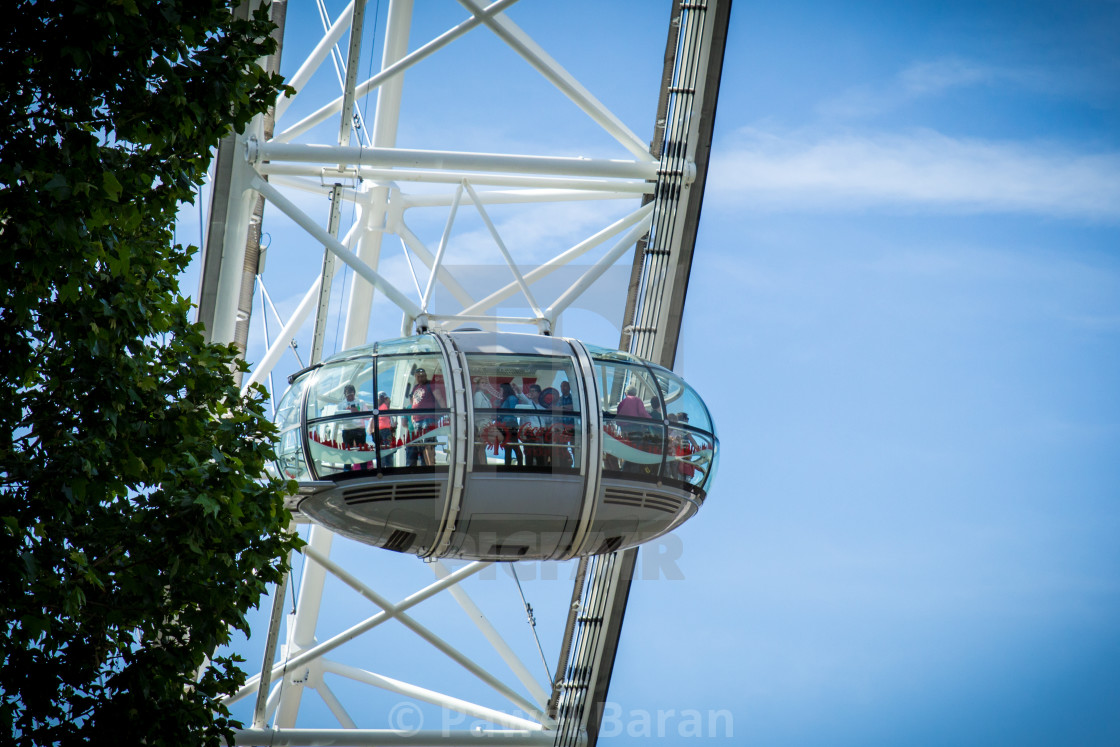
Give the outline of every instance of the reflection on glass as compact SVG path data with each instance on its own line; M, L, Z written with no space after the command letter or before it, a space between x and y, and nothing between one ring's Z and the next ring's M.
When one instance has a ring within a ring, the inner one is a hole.
M301 432L298 427L284 431L281 435L277 455L277 461L276 465L279 477L283 479L299 480L309 478L304 457Z
M582 456L582 439L577 418L548 415L518 416L495 414L490 416L476 415L474 445L474 466L533 468L537 471L568 472L578 470Z
M374 438L379 445L383 469L404 468L416 469L445 467L449 464L450 422L447 406L447 395L442 360L438 355L424 354L432 345L418 345L410 340L378 345L378 351L410 352L419 351L423 354L378 356L376 382L378 416L373 419Z
M422 335L413 337L399 338L391 340L378 342L376 346L376 355L381 356L417 354L421 353L438 354L440 349L434 338L428 335Z
M278 405L274 422L280 431L300 425L301 415L302 394L310 378L309 374L295 381L282 398Z
M303 449L302 432L300 428L303 393L312 376L305 375L291 386L278 404L275 422L280 432L275 469L276 474L283 479L306 480L308 476Z
M595 359L595 369L600 389L602 410L606 413L638 418L652 418L651 409L658 410L653 403L660 403L659 393L653 378L645 366L626 363L619 363Z
M659 423L648 423L622 418L611 418L604 423L603 436L603 469L609 472L621 472L645 478L656 479L660 473L661 466L664 456L664 426Z
M307 415L309 420L372 410L372 359L360 358L325 365L319 369L314 378L307 404Z
M691 387L673 373L663 370L656 370L656 377L664 396L664 410L667 418L672 421L680 421L705 431L712 431L712 424L707 409L698 395Z
M345 418L328 421L309 428L308 434L311 460L320 478L341 472L364 471L376 469L376 452L373 442L368 438L369 418Z
M710 481L714 468L714 439L707 435L684 429L669 428L669 447L666 465L666 478L676 479L698 487L704 486Z
M499 467L524 468L536 471L568 472L578 470L581 458L581 442L578 392L574 387L575 375L571 360L567 356L468 354L471 389L470 395L474 410L473 462L475 467Z
M448 452L450 440L450 419L446 416L432 416L426 415L422 417L414 416L401 419L407 421L407 439L404 444L405 467L427 467L446 466L448 462Z

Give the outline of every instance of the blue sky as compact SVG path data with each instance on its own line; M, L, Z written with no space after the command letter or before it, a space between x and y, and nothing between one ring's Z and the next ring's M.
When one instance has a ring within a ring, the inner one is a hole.
M684 372L720 414L724 451L720 490L697 520L682 529L684 584L639 590L631 611L654 618L660 605L688 612L658 639L688 636L700 645L672 694L658 691L653 661L629 691L616 679L614 693L631 703L725 703L735 712L735 741L758 744L1115 744L1120 738L1120 544L1120 411L1116 387L1120 365L1120 9L1118 3L739 3L734 7L708 189L684 332ZM724 348L713 367L703 345L715 328ZM622 651L641 662L639 644L629 636Z
M699 713L704 742L769 745L1111 745L1120 743L1120 319L1120 2L754 3L738 0L733 9L706 194L677 367L716 414L723 448L719 480L702 512L668 540L642 553L646 568L670 574L635 581L611 689L610 744L677 743ZM667 3L621 2L551 16L526 0L511 15L644 137L652 128ZM578 127L548 126L565 102L546 96L501 119L470 114L469 73L457 78L416 71L401 146L420 144L454 121L444 147L470 149L501 141L566 154L601 145ZM567 601L567 583L541 578L525 585L546 641L558 624L547 595ZM533 74L502 58L472 59L482 71L506 74L505 97L528 97ZM303 276L272 291L290 307L306 285ZM597 344L614 344L607 329L576 323ZM447 27L418 11L417 26ZM286 64L295 64L295 41L286 47ZM541 220L575 220L573 212Z

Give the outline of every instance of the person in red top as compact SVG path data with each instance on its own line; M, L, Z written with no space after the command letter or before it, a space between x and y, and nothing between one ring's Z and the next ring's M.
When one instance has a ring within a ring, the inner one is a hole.
M647 410L642 399L637 396L637 388L633 386L627 388L626 395L619 403L616 411L618 416L633 418L649 419L650 415ZM634 447L645 451L643 444L649 437L648 429L644 426L639 426L632 424L628 425L624 423L619 423L624 440ZM623 461L620 466L625 471L641 472L643 468L648 474L651 466L633 462Z
M417 410L433 410L437 407L443 407L440 392L430 383L425 369L418 368L414 371L415 383L410 394L410 409ZM428 444L421 447L407 447L406 452L406 466L415 466L419 460L424 466L434 466L434 445ZM412 418L416 433L413 439L431 429L436 420L434 413L429 416L416 416Z
M378 434L380 446L384 449L391 448L393 424L393 417L382 415L375 419L370 419L370 432L372 436L374 432L374 423L376 419L376 427ZM377 409L380 411L387 411L390 407L390 397L386 392L380 391L377 397Z

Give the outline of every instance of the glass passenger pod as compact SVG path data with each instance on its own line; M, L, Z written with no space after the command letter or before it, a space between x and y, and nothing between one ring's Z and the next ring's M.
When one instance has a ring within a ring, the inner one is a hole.
M276 471L301 483L298 512L341 533L374 545L427 556L495 559L564 558L607 551L643 542L669 531L694 513L709 490L719 446L708 410L693 390L672 372L620 352L546 336L462 331L405 338L353 349L292 377L292 386L279 404L276 419L280 434Z
M594 364L603 415L603 475L641 481L654 481L680 484L699 497L704 498L717 466L718 441L710 414L697 393L675 373L623 352L588 345Z

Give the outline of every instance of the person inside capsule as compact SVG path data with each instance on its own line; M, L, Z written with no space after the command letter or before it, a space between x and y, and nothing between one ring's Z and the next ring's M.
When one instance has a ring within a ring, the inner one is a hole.
M417 466L418 462L424 466L435 466L434 445L425 434L436 427L437 418L433 412L431 415L412 416L410 425L411 429L410 438L411 445L406 450L406 466L410 467ZM441 408L445 407L443 392L431 383L424 368L417 368L414 372L415 381L409 399L409 407L413 410L425 410L434 411L437 407ZM421 445L414 445L419 441Z
M365 433L366 429L366 421L353 421L344 426L341 431L342 441L344 448L355 448L366 443ZM336 406L336 412L342 413L347 412L356 413L370 409L367 404L356 397L356 389L354 385L348 383L344 388L344 395L345 399L340 405Z

